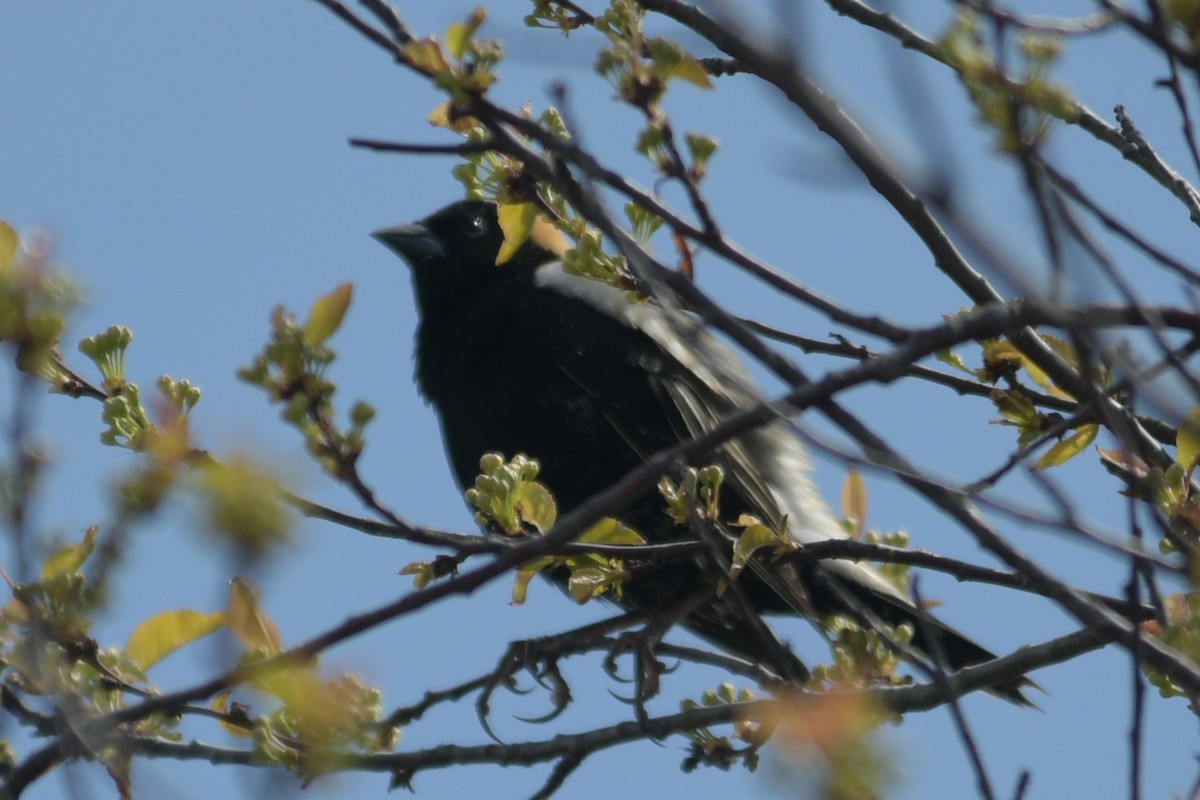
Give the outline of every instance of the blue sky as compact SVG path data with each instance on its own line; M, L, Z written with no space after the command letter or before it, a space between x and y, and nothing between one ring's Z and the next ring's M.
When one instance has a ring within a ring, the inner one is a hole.
M367 398L379 412L361 468L387 504L412 522L458 530L472 526L444 462L435 419L415 393L409 356L415 319L405 267L367 235L379 227L418 218L461 195L448 158L381 155L348 147L352 135L421 143L446 140L423 120L440 96L312 2L8 4L0 34L0 95L6 120L0 136L0 219L53 236L58 261L80 277L87 294L67 341L122 323L134 330L128 375L148 388L161 373L188 378L205 390L193 422L203 445L217 454L245 453L276 461L301 492L356 513L354 500L306 465L301 444L259 394L233 377L266 339L268 312L279 303L302 313L316 296L347 280L355 283L355 303L335 341L341 404ZM841 163L832 145L752 79L719 80L714 93L681 86L668 105L678 128L712 132L722 140L707 187L716 213L735 242L845 306L907 324L932 324L966 304L895 214ZM1018 175L994 156L953 79L815 4L804 10L797 39L819 75L909 169L933 162L953 178L961 201L1039 280L1041 261ZM984 696L963 703L997 789L1005 796L1023 768L1033 771L1031 797L1114 796L1126 787L1130 666L1115 650L1039 673L1042 713L1018 710ZM549 587L535 583L527 606L507 606L508 583L502 582L336 648L324 664L355 671L385 688L387 708L475 675L498 658L507 641L575 626L611 613L597 603L579 608ZM293 553L255 578L286 641L294 643L409 590L396 570L429 551L300 520ZM596 39L527 31L520 23L524 1L490 2L486 32L509 43L496 98L543 108L551 82L565 81L582 142L647 185L654 180L632 153L636 116L611 102L612 90L590 73ZM205 537L189 502L179 502L139 533L123 564L123 581L96 633L103 644L123 642L133 624L157 610L222 607L231 565ZM964 482L989 471L1014 444L1011 430L987 425L995 410L933 387L906 383L855 390L847 404L923 468ZM132 457L97 443L100 408L94 402L48 396L38 408L38 428L56 463L35 524L67 540L106 517L105 487ZM678 771L683 739L601 753L570 778L563 798L687 794L694 798L796 796L799 777L768 762L758 774ZM1151 86L1165 68L1136 42L1102 34L1073 43L1061 69L1077 97L1105 118L1122 102L1165 157L1189 176L1168 94ZM1183 209L1113 151L1074 129L1055 132L1050 152L1104 201L1177 256L1190 252L1194 233ZM923 594L945 601L940 616L1000 651L1072 630L1070 620L1044 602L928 576ZM891 797L967 797L975 788L946 713L934 711L886 732L908 775ZM1180 702L1151 700L1147 728L1145 796L1185 792L1195 778L1195 720ZM868 471L872 527L910 530L917 545L966 558L982 557L972 541L888 477ZM209 797L290 783L263 771L143 762L134 771L140 797ZM818 338L832 329L828 320L779 300L712 257L699 259L699 282L734 310ZM1107 558L999 517L1003 531L1059 574L1099 591L1119 593L1125 570ZM452 797L486 788L493 797L527 797L546 770L480 767L418 775L415 788L425 797ZM1086 501L1080 510L1101 527L1119 528L1124 508L1093 459L1080 458L1055 475ZM623 717L627 709L609 698L593 660L567 666L579 700L561 722L568 732ZM484 739L465 704L407 729L402 748ZM909 128L894 127L905 81L922 81L930 102L915 113L945 134L946 148L929 153ZM213 670L228 650L213 642L164 662L154 676L162 688L176 688ZM28 797L110 797L101 770L83 766L43 780ZM544 697L499 699L493 721L505 739L541 738L551 731L515 719L544 712ZM439 34L476 3L400 4L414 31ZM385 792L386 776L368 774L318 783L309 795L372 798ZM667 680L659 712L721 679L697 669ZM1143 265L1127 261L1146 297L1177 303L1180 289ZM939 31L951 4L896 4L931 34ZM823 656L800 622L778 625L813 660ZM835 498L845 466L822 458L817 480ZM1018 479L1003 494L1030 505L1045 501ZM0 415L9 405L11 376L0 373ZM818 420L804 420L809 430L843 446ZM221 731L199 727L193 735L220 743ZM838 364L801 359L815 375ZM1053 10L1088 10L1091 4L1061 2Z

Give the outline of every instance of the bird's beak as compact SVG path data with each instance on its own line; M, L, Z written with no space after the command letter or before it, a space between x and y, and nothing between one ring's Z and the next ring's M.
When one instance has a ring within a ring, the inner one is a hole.
M413 266L428 260L446 258L445 248L438 239L423 223L418 222L381 229L372 233L371 236L402 257Z

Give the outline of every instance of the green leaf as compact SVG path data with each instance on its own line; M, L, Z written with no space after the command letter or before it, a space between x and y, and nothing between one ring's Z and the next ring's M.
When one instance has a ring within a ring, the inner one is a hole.
M427 122L434 127L448 128L452 128L451 115L450 111L452 106L451 102L447 101L438 105L427 117Z
M991 393L991 398L1005 423L1019 426L1028 424L1036 419L1036 410L1030 400L1023 394L1019 392L995 389Z
M534 576L543 569L555 563L555 559L551 557L540 557L524 564L516 571L512 595L511 605L522 605L527 598L528 585Z
M469 135L480 124L476 118L463 114L455 114L455 105L451 100L437 106L427 117L427 121L430 125L448 129L464 136ZM469 164L463 164L459 167L469 167Z
M446 48L452 57L457 59L461 59L470 40L470 36L465 25L460 22L454 22L447 29L445 34L446 42Z
M1177 447L1176 461L1186 472L1193 469L1200 454L1200 407L1195 407L1185 417L1178 430L1176 443Z
M568 584L568 589L571 596L577 603L582 604L603 592L609 579L609 573L599 568L585 568L572 571Z
M210 634L225 624L225 615L221 613L208 613L185 609L160 613L140 623L131 633L126 644L126 654L144 670L149 668L180 647Z
M413 584L414 588L419 590L424 588L435 579L435 575L432 562L426 561L419 561L410 563L401 569L398 574L403 575L414 575Z
M993 339L988 339L980 342L982 349L982 355L988 380L994 381L1001 376L1014 372L1022 365L1023 360L1021 354L1010 342Z
M515 507L520 519L534 527L538 531L544 533L552 527L557 517L556 501L544 484L535 481L522 485Z
M1079 426L1072 435L1058 442L1037 460L1033 467L1037 471L1061 465L1087 448L1095 439L1099 430L1099 426L1093 423Z
M87 529L81 542L77 544L64 546L55 551L44 563L40 579L45 582L57 576L77 572L82 566L93 551L96 538L99 530L98 526L92 526Z
M515 574L512 595L511 605L520 605L524 604L527 598L528 586L536 574L536 571L517 571Z
M537 216L537 206L532 203L506 203L497 205L498 220L505 237L495 262L498 267L512 258L529 237Z
M772 530L756 518L749 515L743 515L735 525L743 528L743 532L734 543L730 577L735 579L745 567L755 552L763 548L775 546L779 543L778 538Z
M1021 359L1021 364L1031 379L1048 393L1061 399L1074 400L1073 396L1058 387L1040 367L1022 354ZM1047 342L1051 349L1070 365L1075 365L1076 359L1073 348L1063 340L1043 334L1042 338Z
M962 357L948 349L943 349L935 352L936 359L962 372L975 377L979 377L979 372L968 367Z
M689 132L684 136L693 161L693 171L702 176L706 170L707 164L711 157L715 152L718 146L718 142L714 137L693 132Z
M303 330L303 342L309 346L320 346L337 331L341 324L352 298L352 284L346 281L329 293L318 298L313 304Z
M711 89L712 85L707 72L697 60L687 53L676 43L670 40L656 37L647 40L646 48L654 64L655 73L666 79L677 78L688 82L700 88Z
M450 69L450 65L443 54L440 46L435 38L427 38L409 42L403 48L402 52L405 62L414 68L430 76L436 76Z
M1018 443L1022 446L1030 443L1040 435L1042 428L1042 418L1029 398L1020 391L1012 390L992 389L990 397L1003 418L995 423L1017 427L1019 431Z
M482 8L476 8L468 18L466 22L454 22L448 28L445 35L447 49L454 58L461 60L466 52L468 46L475 33L486 18L486 14Z
M613 518L607 517L592 526L576 540L582 543L590 543L624 545L641 545L647 543L640 534Z

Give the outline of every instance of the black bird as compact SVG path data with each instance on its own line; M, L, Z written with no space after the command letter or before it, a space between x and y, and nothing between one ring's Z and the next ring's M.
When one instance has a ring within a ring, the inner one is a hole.
M464 200L417 222L381 230L372 235L409 263L420 320L415 345L416 383L439 415L446 452L460 488L473 486L483 453L524 454L541 462L540 477L565 513L612 484L659 451L707 431L724 418L756 401L752 381L733 353L685 314L669 312L652 302L632 302L624 291L565 272L557 258L566 240L544 221L509 261L495 263L504 238L493 203ZM781 420L742 436L703 458L724 468L719 511L724 520L750 513L778 529L786 516L786 531L802 543L846 536L813 486L804 447ZM755 563L737 579L757 611L860 615L864 609L891 624L916 621L914 605L869 567L849 561L827 560L798 568L778 562ZM778 664L779 649L750 631L730 606L729 594L714 595L685 618L686 626L722 647L761 663ZM625 588L624 601L643 610L670 609L713 577L697 562L674 562L637 575ZM941 653L952 669L991 660L994 654L927 616L916 628L915 647L927 653ZM677 540L688 533L666 515L662 498L653 486L616 516L651 541ZM994 690L1003 697L1022 704L1024 679Z

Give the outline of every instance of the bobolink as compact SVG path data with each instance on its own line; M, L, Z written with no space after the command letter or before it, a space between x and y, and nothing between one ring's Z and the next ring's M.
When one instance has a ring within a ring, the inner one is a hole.
M373 235L410 264L419 318L415 350L416 380L422 394L438 413L448 458L460 488L473 486L483 453L524 454L541 462L540 477L565 513L615 482L656 453L712 429L719 421L756 402L752 381L734 354L685 314L668 312L652 301L634 302L625 291L566 273L545 236L558 234L544 222L508 261L495 263L504 239L493 203L459 201L419 222L378 231ZM737 438L702 459L724 469L719 508L722 521L749 514L804 543L844 537L845 532L813 488L804 446L781 419ZM839 559L799 565L760 559L737 579L756 611L822 614L868 610L890 624L914 621L917 612L910 600L867 566ZM671 609L706 584L713 592L683 620L697 634L746 658L778 666L779 650L749 631L726 594L717 593L714 570L699 558L649 566L624 587L624 602L647 611ZM928 616L916 629L914 645L925 653L940 652L952 669L989 660L993 654ZM675 540L690 534L666 514L663 497L651 486L616 516L651 541ZM1014 702L1024 702L1018 681L994 690Z

